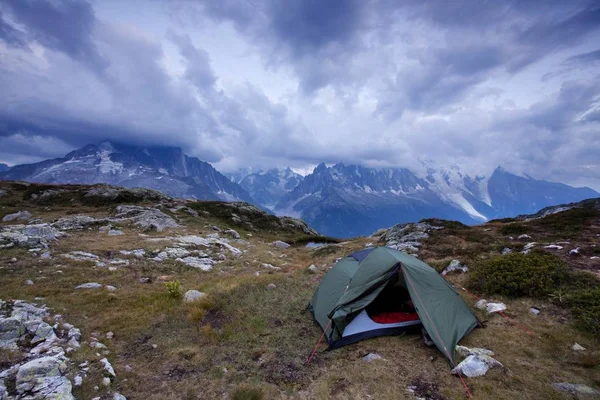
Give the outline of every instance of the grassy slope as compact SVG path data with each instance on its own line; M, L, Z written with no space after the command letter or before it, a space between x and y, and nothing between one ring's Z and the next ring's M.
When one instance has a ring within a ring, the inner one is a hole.
M52 245L53 260L39 260L26 251L14 249L0 251L0 297L32 300L37 296L45 297L45 302L69 322L82 329L85 340L93 331L103 335L110 330L116 334L113 340L101 339L111 350L109 357L117 372L117 379L113 388L133 399L230 398L236 390L242 399L240 388L256 388L266 398L301 399L414 398L405 389L416 376L438 383L442 394L451 399L465 397L460 381L449 373L449 365L437 350L425 347L418 336L376 338L330 352L319 352L311 365L303 363L321 334L304 308L321 277L336 258L363 247L370 240L361 238L335 246L313 250L298 245L282 251L268 244L275 239L304 240L305 234L272 231L246 231L212 209L211 215L195 218L181 212L176 215L186 227L168 234L212 234L211 226L233 227L254 246L240 258L229 258L207 273L183 267L173 262L158 263L131 258L131 267L120 267L116 272L61 258L59 254L73 250L91 251L108 258L119 249L164 248L167 244L147 242L133 227L124 227L126 236L109 237L95 230L80 232ZM513 399L567 399L571 397L554 391L549 383L564 381L600 386L600 344L597 339L575 327L569 313L545 300L494 298L507 303L512 322L498 316L478 316L487 321L487 328L474 331L461 344L493 349L507 371L492 370L485 377L469 380L468 384L476 398ZM454 257L472 266L509 246L517 250L525 243L508 240L503 230L508 224L498 222L479 227L455 226L436 232L425 244L420 256L435 267L441 267ZM0 214L26 209L47 221L74 212L97 216L107 215L113 205L92 206L70 201L49 207L26 203L19 197L0 197ZM597 220L587 221L578 230L563 234L550 227L531 224L527 232L537 241L560 238L592 247L591 235L597 232ZM189 306L169 297L163 284L156 279L164 274L181 281L184 290L199 289L211 295L208 301ZM89 398L99 394L92 389L101 380L97 361L83 386L74 392L78 398ZM73 286L90 281L116 285L118 289L114 294L106 291L74 291ZM92 350L85 346L73 356L78 361L97 359ZM368 364L360 358L370 352L376 352L385 358ZM268 273L259 266L263 262L281 266L282 271ZM589 349L580 355L569 349L575 341ZM322 272L313 275L305 272L309 264L316 264ZM535 338L530 337L514 323L525 325L535 333ZM543 309L537 317L527 312L533 304ZM153 284L138 283L141 276L155 277ZM465 276L455 275L449 278L460 286ZM276 283L277 289L265 290L268 283ZM34 279L35 285L25 286L26 279ZM472 305L475 299L464 297ZM12 356L3 352L2 359ZM18 263L8 262L14 256ZM126 373L125 365L133 367Z

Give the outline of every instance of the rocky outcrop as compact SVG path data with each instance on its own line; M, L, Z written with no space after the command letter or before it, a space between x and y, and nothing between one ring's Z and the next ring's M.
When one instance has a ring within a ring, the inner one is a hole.
M156 208L144 207L132 205L121 205L116 208L115 217L111 220L118 222L130 222L146 231L153 231L160 232L170 228L177 228L181 227L174 219Z
M12 225L0 227L0 249L4 248L19 247L31 248L40 247L47 248L50 242L55 240L65 235L65 233L55 228L48 224L34 224L32 225Z
M433 225L426 223L420 222L418 223L405 223L396 225L386 231L384 235L380 234L381 239L385 244L388 247L405 252L410 254L414 254L418 253L421 242L423 239L427 239L431 231L442 229L442 227Z
M30 212L26 211L21 211L14 213L5 215L2 219L3 222L9 222L17 220L24 221L26 221L32 218L32 214Z

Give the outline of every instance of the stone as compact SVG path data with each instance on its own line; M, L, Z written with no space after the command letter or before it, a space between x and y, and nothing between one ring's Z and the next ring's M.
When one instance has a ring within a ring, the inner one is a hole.
M459 271L463 273L469 272L468 271L468 267L465 265L461 264L459 260L452 260L448 266L446 267L442 273L442 275L445 275L451 272L454 272Z
M150 277L141 277L139 280L140 283L147 284L152 282L152 281Z
M66 364L60 358L48 356L32 360L20 366L16 376L16 390L23 398L26 394L32 399L48 399L75 400L71 393L72 389L72 384L65 375L67 368Z
M75 289L97 289L102 287L103 285L99 283L95 282L90 282L88 283L82 284L75 287Z
M228 229L223 232L223 233L228 235L234 238L235 239L239 239L241 238L240 234L236 231L232 229Z
M538 315L541 311L539 308L535 307L531 307L529 311L530 313L534 315Z
M318 268L313 264L308 267L308 271L311 273L315 274L319 272Z
M206 272L210 271L215 263L214 259L208 258L202 258L190 256L183 258L177 258L176 261L181 262L191 267L199 269Z
M71 259L71 260L84 262L89 261L98 261L100 257L94 254L82 251L72 251L66 254L63 254L63 257Z
M582 346L577 343L576 343L572 346L572 350L575 351L585 351L586 349Z
M288 243L278 240L271 243L276 247L281 249L285 249L290 247L290 243L289 245Z
M376 353L370 353L361 358L367 362L373 362L371 361L382 359L382 358L383 357Z
M212 229L217 232L221 232L221 229L218 227L214 225L210 227L212 228L210 229Z
M490 368L498 367L503 368L502 364L490 356L483 354L472 354L468 356L451 371L454 375L460 373L460 374L470 378L485 375Z
M143 249L137 249L135 250L129 250L131 251L126 250L122 250L121 249L120 254L125 255L132 255L136 257L137 258L143 258L145 254L145 250Z
M196 301L206 296L206 293L201 292L197 290L189 290L184 293L184 294L183 298L184 302L188 303Z
M159 253L152 260L161 262L171 258L181 258L186 257L191 254L189 250L179 247L173 248L167 248Z
M114 337L114 333L112 331L108 331L110 332L107 332L106 337L108 339L112 339Z
M571 394L573 396L583 395L596 397L600 396L600 391L597 390L586 385L580 384L576 384L564 382L565 383L552 383L552 387L557 390Z
M105 289L107 289L109 291L115 291L118 289L114 286L110 285L105 285Z
M21 211L14 213L5 215L2 220L4 222L9 222L13 221L18 220L26 221L32 218L32 214L30 212L26 211Z
M81 386L83 382L83 377L80 375L76 375L74 378L74 386Z
M53 341L56 337L53 327L47 323L43 321L39 320L31 320L24 323L27 330L35 337L31 340L31 344L36 344L43 341Z
M107 358L104 358L99 361L103 364L103 367L104 375L112 379L116 377L115 371L114 370L111 364L108 360Z
M475 307L481 310L484 310L489 314L503 311L507 309L506 305L503 303L491 303L484 299L480 299L475 305Z
M38 247L47 248L50 241L53 241L67 234L54 228L48 224L32 224L30 225L12 225L0 227L0 249L5 248L17 247L32 248Z
M113 400L127 400L127 398L121 394L119 393L114 393L113 396Z
M269 283L266 288L268 289L266 290L271 290L276 289L276 285L273 283Z
M526 244L523 248L523 250L531 250L536 244L536 242L530 242Z
M174 219L168 215L155 208L144 207L132 205L118 205L115 211L115 217L113 220L116 222L126 221L130 222L146 231L152 231L161 232L167 229L181 227Z
M532 237L526 234L522 234L520 235L519 235L517 239L520 240L532 239L530 238Z
M579 252L580 248L577 248L573 249L569 251L569 255L575 256L580 254Z
M116 229L112 229L108 231L108 236L117 236L124 235L124 232L121 230Z
M1 318L0 321L0 349L10 349L17 350L17 342L22 335L26 333L26 329L21 319L17 317Z
M504 255L512 253L512 250L509 248L505 248L503 249L501 254Z
M56 228L64 231L77 230L82 230L88 227L93 224L102 222L86 215L72 215L74 216L63 217L58 220L51 225Z
M111 382L111 379L108 377L104 377L102 380L102 385L106 387L110 386Z
M551 245L542 246L546 249L551 249L558 250L563 249L563 246L558 245L554 244L549 244Z
M267 263L261 263L261 267L269 269L276 271L280 271L282 269L279 267L277 267Z
M34 282L32 280L28 280L24 283L27 285L34 285Z

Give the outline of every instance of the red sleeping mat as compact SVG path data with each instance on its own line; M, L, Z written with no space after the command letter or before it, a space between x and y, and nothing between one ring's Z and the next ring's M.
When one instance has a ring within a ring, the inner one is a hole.
M418 313L394 312L385 312L377 315L371 316L371 318L374 322L382 324L386 324L404 322L418 320L419 318Z

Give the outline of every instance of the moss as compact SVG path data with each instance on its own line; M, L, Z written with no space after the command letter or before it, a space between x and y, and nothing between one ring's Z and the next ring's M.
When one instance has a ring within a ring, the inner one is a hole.
M528 254L515 253L503 256L497 256L476 266L469 280L469 287L490 294L498 294L508 296L522 296L539 297L547 295L554 291L567 281L569 274L569 269L566 263L556 256L541 251Z

